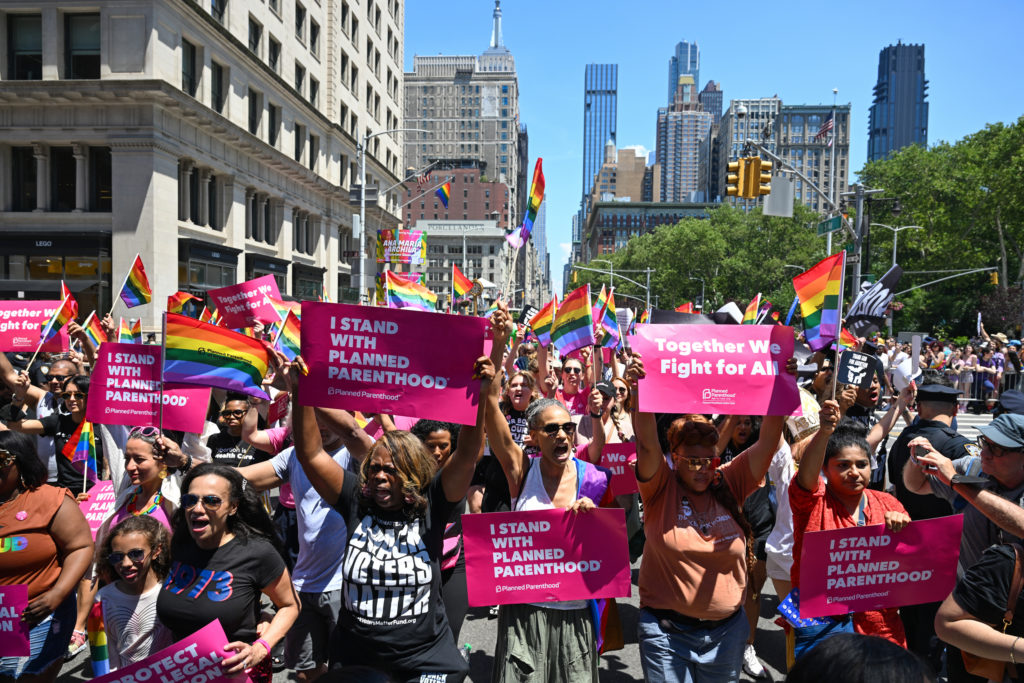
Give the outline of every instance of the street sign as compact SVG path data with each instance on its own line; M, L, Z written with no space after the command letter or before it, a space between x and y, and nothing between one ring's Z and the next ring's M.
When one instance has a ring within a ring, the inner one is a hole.
M846 259L847 264L849 265L860 264L860 254L849 254Z
M818 223L817 228L817 235L822 236L832 232L835 232L841 229L842 225L842 215L837 215Z

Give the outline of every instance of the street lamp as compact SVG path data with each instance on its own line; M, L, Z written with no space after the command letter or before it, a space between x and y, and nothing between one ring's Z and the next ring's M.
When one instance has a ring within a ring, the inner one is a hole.
M358 263L359 267L358 288L358 301L362 304L365 291L365 241L366 219L366 172L365 163L366 149L369 139L382 135L399 132L429 132L422 129L403 128L401 129L392 129L366 134L356 149L359 155L360 175L360 220L359 235L355 237L359 240L358 249Z
M696 277L688 276L690 280L698 280L702 283L701 298L701 304L700 306L702 313L705 307L705 282L704 278L700 277Z
M925 229L924 226L917 226L915 225L894 227L889 225L878 223L870 223L870 226L874 226L886 228L890 230L894 233L893 239L892 262L892 266L896 266L897 252L897 237L899 231L909 229ZM893 330L893 317L890 312L887 323L888 335L891 338Z

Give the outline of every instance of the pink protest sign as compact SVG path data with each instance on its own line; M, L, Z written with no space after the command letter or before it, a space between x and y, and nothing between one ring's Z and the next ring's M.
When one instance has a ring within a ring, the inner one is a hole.
M561 509L462 515L469 604L475 606L619 597L630 597L630 569L623 509L599 509L580 514Z
M215 620L195 633L144 659L105 675L91 679L95 683L137 683L141 681L181 681L198 681L240 683L249 679L243 672L230 676L223 673L221 661L235 653L223 651L228 641L219 620Z
M30 655L29 628L21 620L21 616L28 603L28 585L0 585L0 634L0 657L22 657Z
M795 377L785 372L785 363L793 354L792 328L776 325L639 325L630 340L633 349L643 355L646 377L640 382L639 409L645 412L703 413L754 415L789 415L801 405Z
M309 367L309 374L300 380L299 399L303 405L408 415L467 424L475 423L480 383L472 378L474 361L483 353L484 332L488 324L486 319L426 312L304 301L302 305L303 329L317 332L302 335L302 355Z
M611 491L613 495L628 495L639 491L632 463L636 462L636 443L617 443L604 445L601 455L600 466L609 469L612 475L610 482Z
M904 530L894 533L879 525L808 533L804 537L801 559L800 584L800 617L809 618L940 601L954 588L963 522L962 514L911 522Z
M272 275L267 275L235 285L209 290L208 294L216 307L220 324L231 329L239 329L253 326L257 322L268 324L279 321L280 317L271 300L280 300L281 298L276 280Z
M270 425L276 422L287 416L288 404L290 397L287 392L279 392L268 406L267 421Z
M202 433L210 395L210 388L172 384L166 385L161 396L160 383L162 359L162 347L157 346L107 342L97 351L96 365L91 377L91 390L87 408L86 419L97 423L133 426L161 426L160 399L163 403L162 422L163 428L195 433Z
M88 500L80 502L80 507L89 525L94 542L99 529L107 518L114 510L116 499L113 482L104 480L96 483L88 492Z
M56 300L48 301L0 301L0 352L34 352L40 340L42 328L63 301ZM60 352L69 350L69 338L65 327L60 330L57 336L42 346L41 350L45 352Z

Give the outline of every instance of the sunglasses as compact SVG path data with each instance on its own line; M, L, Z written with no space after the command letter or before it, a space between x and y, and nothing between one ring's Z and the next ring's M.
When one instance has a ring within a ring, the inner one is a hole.
M367 468L370 475L375 475L381 473L391 476L397 476L398 472L398 469L392 465L384 465L377 463L370 463Z
M582 374L582 369L575 367L563 368L563 373L572 374Z
M7 467L13 465L16 460L15 454L3 449L0 449L0 467Z
M108 554L107 558L111 565L115 566L120 565L127 556L129 560L135 563L140 563L145 559L147 554L146 551L140 548L136 548L125 552L112 552Z
M696 472L708 468L716 470L720 463L720 457L704 458L679 457L676 462L682 465L688 470L692 472Z
M159 435L160 431L158 428L150 426L146 426L144 427L134 427L129 433L129 438L143 437L144 438L153 438Z
M545 424L541 429L545 434L552 436L556 435L562 430L567 436L571 436L575 434L577 427L576 423L570 421L562 424L556 423Z
M88 396L88 392L80 391L68 391L70 392L65 392L60 395L60 398L66 401L69 400L77 400L84 399Z
M243 410L223 410L219 413L221 417L243 417L247 411Z
M192 509L201 501L204 509L214 511L220 508L223 503L223 499L216 495L208 494L201 497L194 494L189 493L181 496L180 499L181 504L184 509Z
M987 449L995 457L1002 457L1008 453L1019 453L1021 449L1009 449L996 445L985 437L979 435L976 441L977 446L982 449Z
M44 376L47 382L58 381L62 383L68 380L72 376L70 375L48 374Z
M627 388L623 387L616 387L616 394L621 395L626 395L628 392Z

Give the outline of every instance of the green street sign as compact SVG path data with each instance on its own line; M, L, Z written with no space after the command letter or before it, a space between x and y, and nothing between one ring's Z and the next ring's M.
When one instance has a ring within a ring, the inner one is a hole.
M842 226L842 215L837 215L833 217L820 222L817 225L817 235L821 236L840 230Z

